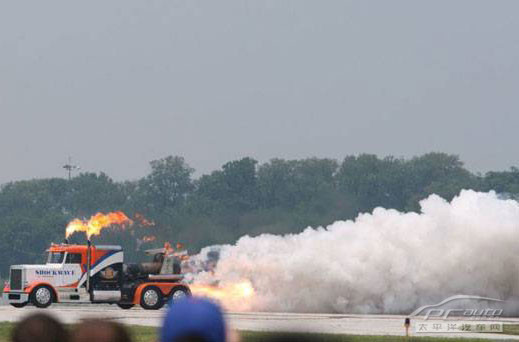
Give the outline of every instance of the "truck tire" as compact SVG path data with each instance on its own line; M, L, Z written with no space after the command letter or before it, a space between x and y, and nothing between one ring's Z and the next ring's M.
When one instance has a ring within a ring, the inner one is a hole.
M132 308L133 306L134 308L134 304L122 303L117 303L117 307L118 306L122 309L123 309L127 310Z
M54 295L52 289L47 286L43 285L34 288L30 296L30 300L36 307L41 308L46 308L51 305L54 299Z
M187 297L191 296L191 293L189 289L183 286L176 286L178 287L174 287L170 293L170 304L174 304L180 300Z
M10 303L10 305L16 308L22 308L24 307L29 303L27 302L23 303Z
M142 307L147 310L157 310L161 308L164 304L164 297L161 291L158 287L154 286L147 286L142 290L141 295L140 303Z

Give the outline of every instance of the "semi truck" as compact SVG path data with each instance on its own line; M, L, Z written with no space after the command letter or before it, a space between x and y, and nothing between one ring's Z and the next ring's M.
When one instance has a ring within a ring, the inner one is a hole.
M183 280L178 257L166 247L145 251L153 260L145 263L124 263L124 254L122 246L94 245L89 241L87 245L67 244L52 244L47 251L47 262L42 265L14 265L10 267L10 277L3 290L3 299L14 307L21 308L29 304L43 309L54 303L104 303L115 304L124 310L139 305L146 310L157 310L169 301L174 302L191 294L190 288Z

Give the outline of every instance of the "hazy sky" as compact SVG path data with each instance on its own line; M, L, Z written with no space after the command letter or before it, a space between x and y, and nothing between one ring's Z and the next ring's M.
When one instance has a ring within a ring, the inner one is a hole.
M70 155L87 171L105 171L116 179L135 179L148 173L148 161L171 154L182 155L200 173L218 168L227 161L249 155L263 162L273 157L298 158L314 156L339 158L363 152L407 157L435 150L459 154L471 170L505 169L519 163L518 145L519 55L519 1L347 1L343 0L201 1L190 0L30 1L0 0L0 181L66 175L61 167Z

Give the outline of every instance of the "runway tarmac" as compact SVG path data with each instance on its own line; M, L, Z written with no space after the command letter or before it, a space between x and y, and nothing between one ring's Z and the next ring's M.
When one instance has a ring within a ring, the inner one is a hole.
M266 331L288 331L311 332L364 335L404 335L405 331L403 325L405 316L389 315L355 315L321 314L271 313L228 313L227 316L230 327L237 330ZM51 314L66 323L75 323L83 319L94 318L111 319L120 323L160 327L165 309L157 311L147 311L140 308L134 308L130 310L123 310L111 305L79 305L75 306L55 305L46 309L39 309L30 306L20 309L4 305L0 305L0 321L18 321L27 314L39 311ZM494 339L519 339L519 336L511 336L499 334L451 333L414 333L411 328L412 335L419 336L474 337ZM497 321L508 324L519 324L519 318L502 318ZM412 328L420 321L413 319Z

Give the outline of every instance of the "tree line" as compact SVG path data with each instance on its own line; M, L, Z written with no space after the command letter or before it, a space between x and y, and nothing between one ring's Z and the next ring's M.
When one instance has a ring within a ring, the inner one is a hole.
M296 160L274 159L262 164L249 157L225 163L219 170L194 178L194 171L181 156L171 156L150 162L150 173L138 180L117 182L104 173L82 173L69 180L58 178L26 180L7 183L0 187L0 272L5 278L10 264L42 262L42 253L51 242L63 242L65 226L73 218L87 218L94 213L121 210L133 217L140 215L153 222L153 226L138 223L126 231L110 230L95 238L96 243L115 243L123 245L129 258L142 258L139 249L157 247L165 241L183 242L192 253L205 245L231 243L244 234L255 235L263 233L283 234L297 232L307 226L326 225L340 219L351 219L363 212L368 212L379 206L405 211L419 211L419 201L434 192L450 201L461 189L492 190L513 198L519 198L519 169L512 167L509 171L489 172L483 175L473 173L466 169L458 156L441 153L430 153L408 159L363 154L356 156L348 156L340 162L334 159L312 158ZM151 235L157 236L155 241L143 244L139 239ZM76 235L71 240L79 243L84 242L84 236Z

